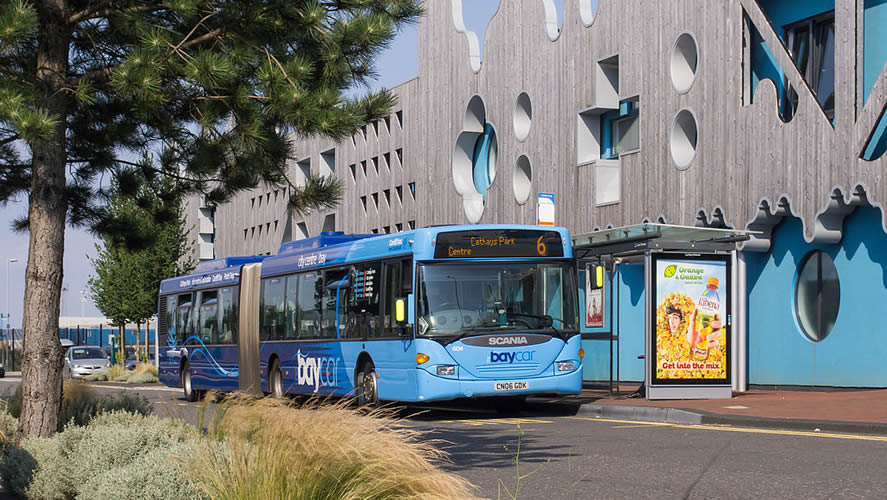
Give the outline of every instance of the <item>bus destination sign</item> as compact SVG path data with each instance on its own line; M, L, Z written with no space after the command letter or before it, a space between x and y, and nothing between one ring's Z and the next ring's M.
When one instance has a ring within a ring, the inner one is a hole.
M563 257L563 244L559 233L555 231L503 229L501 230L483 230L439 233L437 236L433 258L446 259L496 258L503 257Z

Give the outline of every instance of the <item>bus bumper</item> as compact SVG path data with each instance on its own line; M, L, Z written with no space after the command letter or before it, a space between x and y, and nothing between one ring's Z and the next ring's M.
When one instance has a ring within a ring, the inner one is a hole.
M518 379L477 379L463 380L452 378L435 376L423 370L417 370L418 386L418 401L435 401L456 399L504 396L521 396L537 394L556 394L560 395L579 394L582 389L582 371L581 366L577 369L563 375ZM516 389L502 390L502 385L498 391L496 384L526 382L526 389Z

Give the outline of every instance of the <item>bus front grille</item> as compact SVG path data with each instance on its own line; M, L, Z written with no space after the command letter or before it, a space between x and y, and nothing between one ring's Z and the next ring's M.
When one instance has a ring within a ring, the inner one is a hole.
M472 371L481 377L488 377L492 378L504 376L527 376L539 374L540 365L535 363L528 363L519 365L497 364L477 365Z

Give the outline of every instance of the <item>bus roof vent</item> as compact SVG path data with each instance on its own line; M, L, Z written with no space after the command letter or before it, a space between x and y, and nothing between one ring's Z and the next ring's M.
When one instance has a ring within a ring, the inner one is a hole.
M310 250L354 241L380 235L374 234L346 234L337 230L336 232L322 232L316 236L311 237L294 241L286 242L281 245L278 255L285 255L298 253Z
M204 272L223 269L231 267L238 267L249 263L260 262L268 256L237 256L235 257L228 257L205 261L198 263L195 272Z

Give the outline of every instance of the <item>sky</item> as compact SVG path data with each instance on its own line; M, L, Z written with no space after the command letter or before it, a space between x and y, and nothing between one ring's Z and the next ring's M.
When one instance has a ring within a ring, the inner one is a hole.
M15 233L11 228L12 220L27 214L27 197L23 195L19 199L10 201L4 206L0 206L0 232L3 236L4 244L0 246L0 272L4 278L0 285L0 311L11 310L11 325L15 328L21 328L26 266L28 255L29 237L27 233ZM65 241L64 271L61 316L80 316L95 317L101 315L86 292L87 282L93 271L89 258L96 256L95 246L98 241L87 231L68 227L66 231ZM418 76L418 25L403 28L389 47L378 58L376 68L379 77L369 85L371 89L390 88ZM483 55L484 35L488 23L497 10L500 0L463 0L463 17L466 28L477 33ZM561 18L564 0L554 0ZM7 262L15 258L17 262Z

